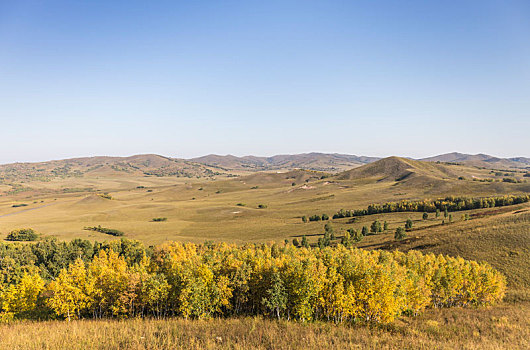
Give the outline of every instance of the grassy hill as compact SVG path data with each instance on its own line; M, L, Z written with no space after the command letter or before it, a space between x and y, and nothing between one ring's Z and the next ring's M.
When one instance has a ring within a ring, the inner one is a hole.
M34 163L17 163L0 165L0 182L5 183L12 182L49 181L55 178L112 176L116 177L123 176L142 176L146 175L161 176L192 177L198 177L219 175L219 170L197 163L150 154L127 157L93 157L77 158Z
M329 172L337 172L342 171L378 160L380 158L374 157L370 157L340 154L308 153L307 154L285 155L278 155L270 157L261 157L251 156L237 157L230 155L223 156L219 155L210 155L191 159L192 161L212 166L219 167L226 170L240 170L263 171L295 169L302 169Z
M530 168L530 158L521 157L505 158L501 158L483 154L472 155L455 152L435 156L421 159L422 161L436 162L445 162L462 163L464 164L482 167L499 169L518 168Z
M70 160L67 174L56 175L52 170L65 163L23 166L14 173L41 169L53 175L43 178L29 177L20 185L31 190L4 192L0 199L0 231L4 238L10 230L29 226L44 235L66 240L77 238L101 241L118 239L100 232L84 230L85 226L98 226L123 231L126 238L138 239L149 245L171 240L198 242L209 240L242 243L293 240L306 236L313 246L323 236L325 221L302 223L301 216L326 213L331 216L340 209L362 209L374 203L444 197L450 195L477 197L530 192L530 184L507 182L490 170L469 165L439 164L396 157L387 158L333 175L325 172L298 170L247 173L243 176L203 176L207 169L221 169L154 156L137 156L127 160L110 158ZM254 318L203 320L155 320L47 322L39 323L24 322L0 327L1 341L6 348L42 349L76 348L97 349L242 348L298 349L313 348L438 348L523 349L529 346L530 272L530 204L452 212L452 223L442 215L436 218L432 212L425 221L421 212L397 212L331 220L336 245L349 229L360 230L374 221L387 222L388 230L367 236L353 246L366 249L417 250L489 262L507 277L509 291L503 304L485 309L431 309L417 317L402 318L387 326L341 325L314 323L302 324ZM413 228L404 240L396 241L393 232L408 219L413 220ZM171 175L171 169L199 170L190 177ZM168 219L161 222L151 220L160 216ZM513 177L523 180L520 172ZM72 175L78 169L81 175Z
M24 191L6 191L0 198L0 231L4 236L11 230L23 227L31 227L43 234L65 239L86 238L93 240L102 240L110 238L101 233L82 230L84 226L101 226L126 232L124 237L141 240L149 244L172 240L200 242L211 240L236 242L259 241L281 241L305 234L313 235L322 233L322 223L302 223L301 216L326 213L331 216L340 209L362 209L370 204L407 199L419 200L450 195L483 196L530 192L530 184L501 182L490 170L466 166L429 163L394 157L384 159L332 176L327 173L305 170L262 172L236 177L221 176L189 177L147 175L143 172L151 167L173 164L172 160L156 157L129 159L131 164L144 163L142 170L114 172L106 174L58 177L50 180L33 180L22 184ZM151 222L154 217L167 217L165 222ZM111 198L104 198L107 192Z

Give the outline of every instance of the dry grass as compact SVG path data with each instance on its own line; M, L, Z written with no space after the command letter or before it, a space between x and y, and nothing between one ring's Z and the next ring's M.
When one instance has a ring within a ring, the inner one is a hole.
M47 182L34 181L21 184L34 190L0 196L0 232L5 234L11 230L22 227L31 227L41 233L63 239L84 238L101 241L113 238L103 234L86 231L82 227L100 225L125 232L127 238L138 239L150 244L156 244L168 240L202 242L206 240L226 241L239 243L251 241L258 242L275 241L279 242L303 234L313 235L323 232L323 223L302 224L300 216L325 213L331 215L339 209L362 208L372 203L410 199L432 198L449 194L476 196L521 192L528 184L484 183L439 177L434 179L439 172L428 172L434 165L428 163L429 169L420 169L422 174L431 174L412 178L398 182L369 179L354 179L342 180L332 177L320 180L318 173L303 171L270 174L260 173L240 178L215 180L144 176L124 173L119 176L112 176L106 173L75 178L57 178ZM465 176L492 177L489 171L469 167L449 166L447 172ZM388 216L392 229L409 215L417 220L417 213ZM113 200L104 199L88 192L74 189L86 189L110 193ZM159 223L150 222L153 217L168 217L167 222ZM359 227L368 223L373 218L368 216L352 227ZM12 208L13 203L27 203L26 207ZM340 221L336 225L344 229L352 226ZM258 204L267 204L267 209L257 209ZM425 225L420 219L416 225ZM236 206L243 202L246 206Z
M136 320L118 321L108 320L92 321L86 320L78 321L24 322L8 325L0 325L0 348L5 349L218 349L356 349L526 349L530 347L530 320L527 316L530 309L528 304L511 305L507 304L487 309L456 309L429 310L419 317L400 320L388 326L350 326L319 323L305 324L284 321L279 322L257 318L220 319L206 321L177 319L163 320Z
M530 237L530 217L529 204L511 208L507 212L443 226L426 227L439 224L443 218L422 221L420 213L397 213L367 216L352 224L347 219L333 220L337 231L352 227L359 228L377 219L390 222L390 232L366 238L358 245L365 248L408 249L462 256L467 259L487 261L506 275L509 283L509 302L487 309L461 309L429 310L419 317L401 319L386 327L352 326L325 324L303 324L248 318L203 321L173 320L155 320L48 322L24 322L0 326L0 349L198 349L219 348L242 349L327 349L352 348L375 349L395 348L420 349L530 349L529 293L530 281L530 255L528 244ZM167 240L202 242L210 239L229 242L264 241L281 241L305 234L319 234L323 232L323 222L302 224L300 216L325 213L332 214L341 208L362 208L371 203L454 195L482 196L530 191L529 184L484 183L464 180L438 179L434 187L428 177L418 177L396 183L366 179L340 180L333 178L305 182L309 175L302 173L291 174L256 175L246 178L207 180L129 176L114 177L100 174L96 177L70 178L24 184L35 190L0 197L0 233L22 227L31 227L40 232L63 239L82 238L101 241L113 238L103 234L84 230L84 226L100 225L124 231L127 237L154 244ZM419 231L413 231L407 240L396 244L391 231L411 217ZM488 171L470 167L447 166L452 174L483 178L493 177ZM114 199L108 200L83 192L64 193L64 188L89 188L110 192ZM168 217L167 222L151 223L152 217ZM12 208L13 203L28 203L27 207ZM257 209L258 204L268 204L268 209ZM462 213L453 213L456 222Z

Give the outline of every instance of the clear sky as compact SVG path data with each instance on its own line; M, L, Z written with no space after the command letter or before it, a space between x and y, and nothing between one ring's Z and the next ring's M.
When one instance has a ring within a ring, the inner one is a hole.
M530 156L530 1L309 1L218 1L14 1L0 0L0 135L0 162L49 160L77 156L155 153L176 157L193 157L207 154L266 155L317 151L376 156L397 155L419 157L454 151L509 156Z

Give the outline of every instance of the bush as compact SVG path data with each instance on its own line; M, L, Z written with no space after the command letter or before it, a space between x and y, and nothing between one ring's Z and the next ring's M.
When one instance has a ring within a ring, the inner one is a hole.
M237 203L236 206L241 206L242 207L247 205L243 203L242 203Z
M427 220L428 218L428 213L424 212L422 216L423 220Z
M155 222L160 222L167 221L167 218L165 217L156 217L158 218L153 218L152 221Z
M259 204L258 207L259 209L263 209L267 208L267 205L265 204Z
M307 223L308 220L306 216L302 216L302 222Z
M322 214L321 217L322 220L329 220L329 216L326 214Z
M23 203L21 204L13 204L12 206L13 208L22 207L28 206L28 204Z
M9 233L6 238L6 240L11 241L34 241L38 239L38 235L33 229L29 228L25 228L25 229L14 230Z
M405 229L409 230L412 229L413 225L413 221L409 218L409 220L408 218L405 224Z
M322 220L321 216L319 215L313 215L309 217L309 221L318 221Z
M83 228L86 230L90 230L107 234L115 236L123 236L124 234L123 232L115 229L112 229L101 227L101 225L96 226L98 227L87 227Z

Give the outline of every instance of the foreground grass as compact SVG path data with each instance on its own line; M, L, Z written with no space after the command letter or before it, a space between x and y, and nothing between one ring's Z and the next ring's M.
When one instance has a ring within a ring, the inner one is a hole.
M0 348L5 349L216 349L220 348L239 349L334 349L352 348L373 349L530 349L530 320L527 316L530 311L530 303L505 304L485 309L468 309L458 308L438 310L429 310L419 317L402 319L387 326L350 326L319 323L305 324L284 321L280 322L258 318L215 319L206 321L177 319L163 320L129 320L125 321L99 320L32 322L23 322L0 326Z

